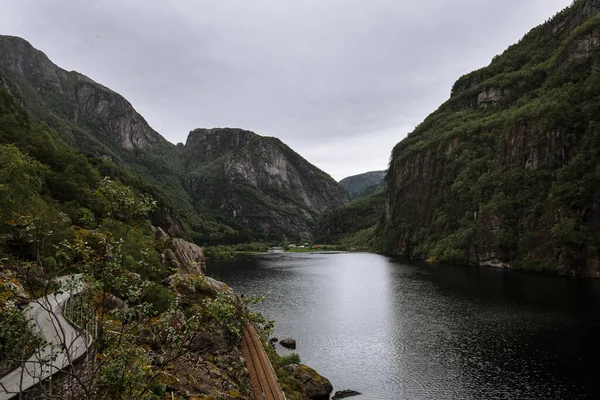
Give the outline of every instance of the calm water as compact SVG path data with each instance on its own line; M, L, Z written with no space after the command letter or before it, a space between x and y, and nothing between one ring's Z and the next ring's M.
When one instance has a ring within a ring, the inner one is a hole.
M473 268L432 265L412 265L377 255L362 253L336 254L276 254L246 257L230 260L209 260L208 272L245 295L263 295L266 301L258 308L276 322L275 337L296 337L301 360L332 380L334 390L351 389L364 393L358 399L388 400L407 399L600 399L600 282L534 275L486 268ZM278 345L281 354L286 351Z

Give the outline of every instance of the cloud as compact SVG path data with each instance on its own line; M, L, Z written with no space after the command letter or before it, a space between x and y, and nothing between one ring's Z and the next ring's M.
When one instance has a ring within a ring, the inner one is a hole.
M278 137L337 179L368 169L386 169L391 148L447 98L452 84L461 75L488 64L492 57L520 39L524 33L570 4L570 0L308 0L303 1L273 0L168 1L164 0L99 0L92 2L73 0L36 1L32 0L5 0L0 22L8 34L23 36L63 68L76 70L124 95L157 131L173 142L184 142L189 131L197 127L229 126L254 130L260 134Z

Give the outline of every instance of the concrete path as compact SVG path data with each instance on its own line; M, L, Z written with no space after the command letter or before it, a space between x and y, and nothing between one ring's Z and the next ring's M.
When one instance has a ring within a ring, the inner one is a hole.
M88 347L92 344L92 339L89 335L78 332L63 316L61 307L70 297L82 291L84 286L81 274L62 277L57 279L62 288L58 293L49 295L31 302L24 311L25 317L31 321L32 327L39 337L50 344L41 348L30 358L26 362L23 368L19 368L0 379L0 400L7 400L17 396L21 392L28 389L63 369L86 352Z

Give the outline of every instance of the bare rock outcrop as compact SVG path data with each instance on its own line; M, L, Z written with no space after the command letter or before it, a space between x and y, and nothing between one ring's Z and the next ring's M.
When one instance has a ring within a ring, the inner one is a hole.
M168 263L179 272L183 274L197 274L204 275L206 271L206 264L203 249L197 245L179 238L172 238L168 235L160 228L154 228L155 239L159 241L164 249L161 255L164 263Z

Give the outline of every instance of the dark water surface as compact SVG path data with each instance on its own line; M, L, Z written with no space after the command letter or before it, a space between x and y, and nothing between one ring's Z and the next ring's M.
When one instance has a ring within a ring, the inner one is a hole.
M325 254L293 254L286 253L243 257L230 260L209 260L208 273L246 295L264 295L265 301L258 309L276 322L275 337L296 337L301 360L332 380L334 390L351 389L364 393L358 399L388 400L409 399L600 399L600 281L576 280L485 268L473 268L436 265L412 265L374 254L360 253Z

